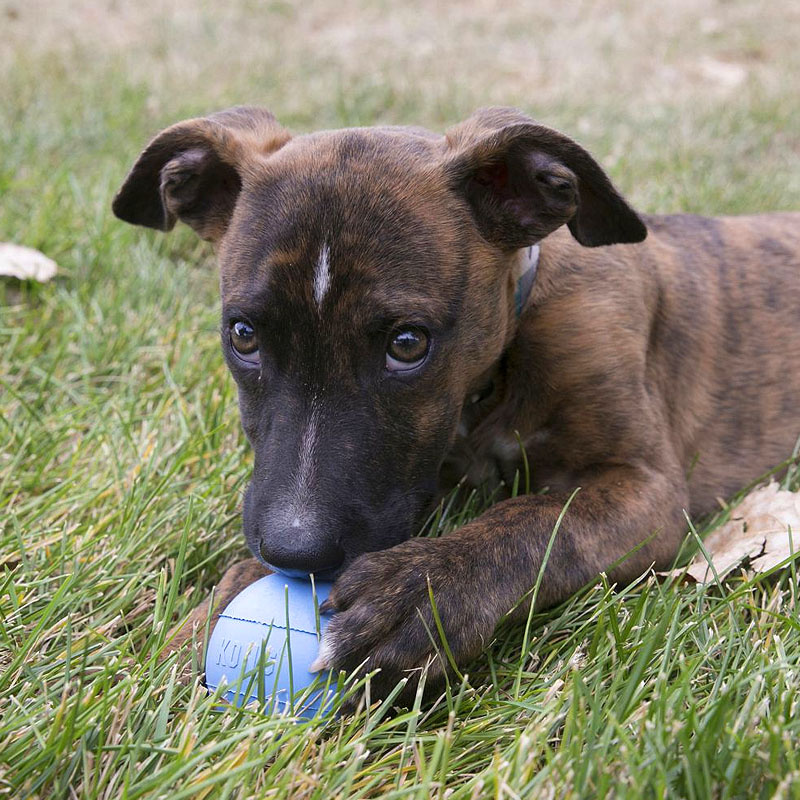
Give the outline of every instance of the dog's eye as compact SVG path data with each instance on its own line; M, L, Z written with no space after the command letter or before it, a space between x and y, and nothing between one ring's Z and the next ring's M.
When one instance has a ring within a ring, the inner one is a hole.
M254 330L250 324L240 320L232 322L229 329L231 345L234 351L240 359L248 363L258 363L259 359L257 338Z
M392 372L398 372L411 370L419 366L426 358L430 348L430 340L426 331L416 326L408 326L395 331L391 336L387 347L386 358L386 369Z

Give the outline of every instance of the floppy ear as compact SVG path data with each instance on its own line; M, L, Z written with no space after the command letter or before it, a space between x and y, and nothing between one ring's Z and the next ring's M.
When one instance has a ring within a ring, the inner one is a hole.
M113 214L124 221L165 231L171 230L178 218L192 227L201 238L216 242L226 230L242 185L242 176L252 158L267 155L283 146L291 138L267 110L251 107L235 107L206 117L183 121L164 130L153 139L138 158L112 203Z
M513 249L532 245L566 222L575 240L587 246L640 242L647 236L647 230L641 219L617 191L604 171L584 149L564 135L540 125L514 109L491 108L480 110L467 120L445 133L450 152L446 166L453 188L463 194L470 204L477 226L486 239L505 248Z

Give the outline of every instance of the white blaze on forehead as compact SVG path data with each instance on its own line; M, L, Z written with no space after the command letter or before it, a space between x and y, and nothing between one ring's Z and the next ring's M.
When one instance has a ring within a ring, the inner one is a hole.
M320 252L314 276L314 298L319 308L330 285L330 252L327 243L323 243Z

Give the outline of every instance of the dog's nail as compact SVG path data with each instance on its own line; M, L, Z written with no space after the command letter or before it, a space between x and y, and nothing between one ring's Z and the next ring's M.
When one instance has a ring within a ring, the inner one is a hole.
M309 668L309 672L318 672L329 669L331 665L330 664L331 648L326 639L323 639L320 644L317 658L312 663Z

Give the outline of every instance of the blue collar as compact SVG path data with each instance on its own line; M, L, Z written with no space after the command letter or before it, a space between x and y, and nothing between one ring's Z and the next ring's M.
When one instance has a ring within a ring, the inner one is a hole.
M519 318L523 312L531 292L535 279L539 262L540 248L538 243L518 251L518 264L516 272L516 285L514 298L516 318Z

